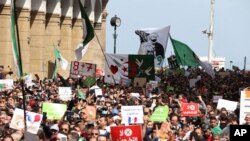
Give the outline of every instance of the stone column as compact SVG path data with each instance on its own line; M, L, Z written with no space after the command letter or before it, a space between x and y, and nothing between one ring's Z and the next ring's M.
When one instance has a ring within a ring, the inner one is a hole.
M75 0L73 2L73 11L72 28L72 33L71 46L72 54L74 54L71 59L74 60L75 58L75 53L74 51L78 44L83 41L83 26L81 16L79 5L79 2Z
M45 39L44 58L44 62L46 62L46 72L48 72L48 62L50 61L54 62L55 59L54 54L54 46L58 47L60 51L60 46L61 40L60 35L60 17L61 13L60 0L47 0L46 14L45 29ZM61 65L57 66L60 67L60 66Z
M9 66L13 68L14 69L13 61L12 50L11 38L10 23L11 10L10 5L10 1L8 4L7 2L3 3L3 1L0 1L0 8L1 6L0 13L0 36L1 34L0 43L1 50L0 53L0 65L3 65L5 69Z
M61 38L60 51L65 59L69 62L69 66L71 61L71 60L74 56L73 57L72 46L72 26L73 8L73 0L62 0L61 3L61 8L62 6L61 13ZM68 67L67 71L61 70L61 68L58 68L60 74L61 74L64 76L68 76L69 74L69 68L71 67Z
M31 65L30 66L30 70L33 74L37 74L42 78L43 78L48 75L47 74L46 70L46 66L45 66L47 61L45 61L46 59L44 55L45 43L45 13L46 1L44 0L35 0L37 1L32 1L31 6L31 15L30 26L31 24L30 31L30 40L31 38L30 45L31 54L30 57L30 61Z
M18 0L17 2L16 0L17 13L16 15L18 19L17 23L18 25L19 36L20 46L21 51L22 63L23 73L29 73L30 71L30 34L30 0Z

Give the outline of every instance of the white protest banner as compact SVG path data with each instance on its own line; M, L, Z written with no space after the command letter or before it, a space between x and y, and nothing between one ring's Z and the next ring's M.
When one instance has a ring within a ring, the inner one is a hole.
M246 114L250 114L250 109L249 111L250 103L250 90L248 89L244 89L246 90L242 90L240 96L240 113L239 122L240 124L244 124L245 120L245 118Z
M32 112L26 111L26 116L27 132L29 132L35 134L37 134L38 131L42 120L43 119L43 115L41 114L36 113ZM15 110L10 124L10 128L12 128L18 130L23 130L25 128L24 121L24 113L23 109L15 108Z
M72 92L71 87L58 87L59 91L59 99L64 101L68 101L71 100L72 96Z
M224 107L225 109L226 107L226 110L230 111L234 111L237 107L237 105L238 103L234 101L227 100L223 99L219 99L218 101L217 108L219 110Z
M0 84L2 84L5 89L13 89L13 81L14 83L13 79L0 79Z
M223 96L218 96L214 95L213 98L213 103L218 103L218 100L223 98Z
M122 106L121 108L122 124L129 124L140 123L144 123L143 118L143 107L141 106Z
M71 63L70 76L73 78L78 78L78 76L94 76L96 73L96 64L87 63L76 61L72 61Z

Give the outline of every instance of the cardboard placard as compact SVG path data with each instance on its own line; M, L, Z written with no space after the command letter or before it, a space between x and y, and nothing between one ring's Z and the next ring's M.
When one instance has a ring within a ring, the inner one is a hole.
M144 77L138 78L140 77L138 77L134 78L134 80L133 86L145 87L144 86L146 85L147 79Z
M49 103L43 103L42 108L42 112L46 112L47 114L47 119L61 119L67 109L67 105L65 104Z
M157 107L156 107L155 111L153 113L150 118L152 121L160 122L164 122L168 119L169 107L167 106L159 106Z
M70 76L73 78L78 78L78 76L95 76L96 72L96 64L87 63L76 61L72 61L71 63Z

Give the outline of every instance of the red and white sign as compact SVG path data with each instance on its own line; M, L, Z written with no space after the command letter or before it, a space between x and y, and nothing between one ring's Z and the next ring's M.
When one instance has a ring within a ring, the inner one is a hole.
M72 61L71 63L70 76L73 78L78 78L80 75L80 77L83 76L92 76L96 74L96 64L87 63L75 61Z
M112 141L142 141L142 135L141 126L139 125L132 125L130 126L112 126L111 129L111 135Z
M181 105L182 109L181 116L198 116L199 106L199 104L197 103L182 103Z

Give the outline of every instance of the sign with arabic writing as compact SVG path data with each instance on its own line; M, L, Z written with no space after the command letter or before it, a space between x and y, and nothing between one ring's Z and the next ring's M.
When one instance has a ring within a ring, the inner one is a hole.
M132 125L130 126L112 126L111 129L111 135L112 141L142 141L142 135L141 131L142 133L141 126L139 125Z

